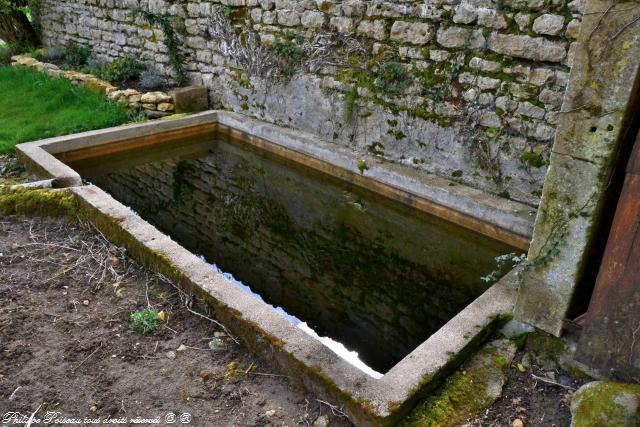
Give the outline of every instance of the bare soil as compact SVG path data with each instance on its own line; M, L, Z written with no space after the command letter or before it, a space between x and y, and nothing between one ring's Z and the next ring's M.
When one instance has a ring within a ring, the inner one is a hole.
M44 417L48 411L59 412L61 416L77 419L159 418L163 426L171 413L195 426L305 426L328 419L332 426L350 425L346 419L333 414L331 408L314 397L293 388L287 378L237 344L217 325L186 309L184 295L161 277L139 266L89 226L61 219L30 219L6 217L0 220L0 413L17 412L28 416L37 410L37 416ZM168 317L153 334L143 335L130 329L130 313L150 307L164 311ZM208 345L211 341L219 344L214 352Z
M516 354L509 369L507 382L503 389L501 398L471 421L463 426L468 427L511 427L519 423L515 420L520 420L527 427L569 427L571 422L570 405L573 394L586 380L576 378L564 371L550 364L543 365L530 362L526 347Z

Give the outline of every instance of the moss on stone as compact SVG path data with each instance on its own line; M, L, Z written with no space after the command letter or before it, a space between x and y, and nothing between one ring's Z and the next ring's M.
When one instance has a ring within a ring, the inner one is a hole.
M439 392L431 396L417 406L407 419L402 422L399 426L408 427L416 426L425 427L434 426L443 427L460 425L465 419L481 410L496 400L499 395L499 391L506 380L506 372L515 352L515 345L505 340L487 345L468 363L448 378Z
M69 214L73 215L77 213L77 203L75 197L69 190L63 189L54 189L0 188L0 214L7 215L26 215L49 216L60 216L65 214Z
M573 427L610 426L630 427L640 425L640 384L628 384L605 381L596 381L582 387L575 395L571 406Z
M519 159L521 163L527 166L532 167L539 168L545 165L546 163L544 159L541 154L534 152L527 151L522 153Z

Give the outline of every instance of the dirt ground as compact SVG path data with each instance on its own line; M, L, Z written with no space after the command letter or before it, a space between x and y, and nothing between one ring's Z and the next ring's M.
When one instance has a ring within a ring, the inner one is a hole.
M188 311L179 292L168 282L132 262L122 250L110 244L88 226L57 219L29 219L6 217L0 219L0 413L18 412L29 417L35 410L43 419L47 412L58 412L60 417L83 419L160 418L161 424L175 416L193 426L305 426L329 421L332 426L349 425L346 420L333 414L331 408L315 398L292 388L285 377L235 343L215 324ZM131 330L129 317L132 312L148 307L166 311L167 319L154 334L144 335ZM208 345L214 343L215 352Z
M90 226L61 219L0 217L0 417L12 411L29 417L35 410L42 420L49 411L61 421L108 419L113 422L126 421L132 426L137 417L155 419L165 426L175 417L175 424L198 426L345 426L352 425L340 413L318 399L292 387L286 377L233 341L218 325L195 314L185 304L185 296L163 278L137 265L123 250L112 245ZM549 426L569 426L571 393L583 383L550 365L541 366L531 362L526 349L518 352L512 364L502 398L464 426L468 427ZM130 313L150 307L164 311L168 316L155 333L144 335L130 329ZM19 182L30 179L11 156L0 156L0 185Z
M578 379L550 364L541 365L531 362L526 347L517 353L509 369L507 382L503 390L501 398L472 420L463 426L468 427L511 427L519 425L517 420L521 421L523 426L548 427L569 427L571 422L570 405L573 392L579 388L586 380Z

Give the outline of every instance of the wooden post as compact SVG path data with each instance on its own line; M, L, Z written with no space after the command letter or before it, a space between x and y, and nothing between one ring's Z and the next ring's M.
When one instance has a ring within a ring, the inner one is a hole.
M640 133L635 143L604 255L587 315L585 327L580 339L576 359L598 370L604 375L629 381L640 381Z

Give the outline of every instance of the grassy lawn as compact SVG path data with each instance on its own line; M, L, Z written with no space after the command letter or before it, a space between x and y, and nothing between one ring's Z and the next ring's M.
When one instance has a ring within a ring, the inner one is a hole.
M53 79L35 70L19 67L0 67L0 155L12 151L17 143L118 125L128 121L129 117L124 106L108 101L103 95L75 86L65 79Z

